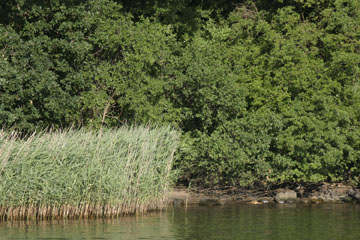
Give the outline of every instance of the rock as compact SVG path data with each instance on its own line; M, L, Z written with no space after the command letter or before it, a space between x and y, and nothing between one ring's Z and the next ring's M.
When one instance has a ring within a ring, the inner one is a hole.
M173 199L173 206L176 207L183 207L185 205L185 201L182 199Z
M359 191L355 193L353 197L357 200L360 201L360 191Z
M329 203L334 203L339 200L340 200L340 196L332 194L331 192L327 192L326 194L321 193L319 196L315 196L319 199L316 200L316 203L322 203L320 202Z
M252 200L252 201L246 203L253 205L258 205L263 203L256 200Z
M353 196L355 193L352 188L351 186L344 185L340 183L328 184L330 183L324 183L320 188L318 192L314 192L310 199L310 202L315 204L324 203L332 203L347 202L349 197L349 196Z
M290 199L285 201L287 202L285 203L294 204L298 201L295 199Z
M275 202L280 203L296 203L297 197L297 195L295 191L289 190L288 191L282 192L277 193L275 197Z
M219 200L214 198L209 198L205 197L201 199L200 200L199 205L202 206L217 206L221 205L220 201Z
M334 189L330 191L330 194L335 197L339 198L343 198L348 196L347 190L346 192L344 189Z
M348 195L351 197L354 197L354 199L357 192L353 189L351 189L348 191Z
M323 200L325 201L323 202L331 204L332 203L336 203L341 200L332 199L334 198L327 198Z
M352 190L348 191L348 198L343 200L346 202L351 202L360 203L360 191L357 189L353 190L355 189L350 189ZM350 201L347 201L348 200Z
M328 184L323 184L320 189L320 192L325 194L328 193Z
M313 204L317 204L324 203L325 202L324 198L317 196L312 196L313 197L310 197L309 201L311 201L309 202Z
M220 205L226 205L231 204L234 202L229 198L221 198L218 200Z
M274 199L270 197L261 197L263 198L259 198L258 201L264 204L271 203L275 202L274 201Z
M307 204L311 201L307 198L301 198L299 201L299 203Z

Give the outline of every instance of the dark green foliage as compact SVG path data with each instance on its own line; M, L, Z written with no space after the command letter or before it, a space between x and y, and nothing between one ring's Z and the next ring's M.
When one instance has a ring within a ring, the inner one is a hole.
M304 17L304 10L297 5L280 7L269 17L268 13L263 11L247 11L245 7L235 10L229 17L228 25L217 25L219 29L204 28L203 38L208 42L206 51L223 63L222 69L231 69L224 80L218 77L224 84L229 78L232 84L238 86L241 91L232 85L233 93L241 94L245 101L227 94L234 102L226 100L233 107L240 107L234 111L238 114L217 118L213 116L209 119L217 122L216 128L209 132L201 127L204 122L198 121L191 124L197 129L186 137L193 139L180 150L183 161L178 165L184 167L184 180L212 184L230 184L251 185L255 183L271 184L299 182L342 181L359 181L359 112L358 72L359 68L360 32L358 27L360 7L357 1L333 1L321 10L317 7L310 11L320 11L316 19L307 11L308 17ZM195 56L193 66L205 60L199 61ZM215 69L221 64L215 63L209 69ZM205 99L212 94L206 93L207 97L202 96L196 99ZM193 103L191 112L198 111ZM337 29L329 27L334 25L334 15ZM227 92L218 87L218 93ZM213 51L221 52L218 57ZM191 44L197 44L196 37ZM225 113L232 112L226 108ZM202 112L201 117L207 116ZM200 106L205 110L207 106ZM348 7L344 8L346 2Z
M0 26L0 93L0 124L25 130L51 125L58 126L81 121L78 113L79 93L83 91L85 83L81 71L89 58L89 54L92 48L87 39L88 24L85 18L85 6L73 6L61 5L54 0L47 4L41 4L39 0L35 2L29 1L11 1L5 4L4 10L9 12L7 18L3 17Z
M111 21L103 22L94 33L91 37L98 50L96 53L96 59L92 66L90 71L85 72L84 75L88 83L91 83L86 91L81 96L83 103L83 110L87 124L96 125L105 123L108 125L116 126L128 120L134 122L162 121L171 122L176 121L176 118L170 118L166 116L166 111L171 109L170 103L165 97L167 93L164 90L170 77L165 75L174 59L174 52L177 44L169 26L163 26L157 23L152 23L146 18L134 24L129 18L123 17Z
M168 124L183 130L182 147L178 150L176 167L183 172L180 181L211 185L230 185L277 184L298 182L347 181L359 183L360 165L360 1L354 0L199 1L115 1L111 0L63 1L33 1L13 0L0 3L0 125L7 127L14 127L25 131L51 125L58 127L74 124L100 128L104 126L115 127L126 122Z

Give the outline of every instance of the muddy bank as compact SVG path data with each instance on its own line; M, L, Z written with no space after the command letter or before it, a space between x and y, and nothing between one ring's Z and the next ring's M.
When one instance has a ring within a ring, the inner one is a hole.
M264 204L275 203L280 204L284 203L293 204L297 203L308 204L335 203L349 203L360 204L360 189L353 186L340 183L336 183L332 184L328 183L321 183L323 184L304 186L299 186L294 188L264 189L254 189L250 190L231 187L219 189L188 189L184 187L177 187L168 193L168 198L169 204L178 207L194 205L211 206L242 203L253 204Z

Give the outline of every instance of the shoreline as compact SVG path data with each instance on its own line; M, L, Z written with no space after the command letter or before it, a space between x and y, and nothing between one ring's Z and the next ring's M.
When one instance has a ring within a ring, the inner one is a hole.
M275 204L281 204L285 203L290 204L294 204L298 203L305 204L324 204L331 203L340 204L347 203L360 204L360 189L353 186L340 183L323 183L316 186L291 188L263 189L245 189L230 187L219 189L201 189L197 188L193 189L189 189L185 187L178 186L169 191L167 195L168 204L177 207L184 207L197 205L202 206L216 206L236 204L243 204L241 203L257 205L274 203Z
M242 204L258 205L271 204L360 204L360 189L353 186L341 183L323 183L321 184L304 187L300 186L296 188L287 188L265 189L261 188L253 189L245 189L233 187L226 187L215 189L206 189L194 188L190 189L185 187L179 186L173 188L168 191L163 198L140 204L140 202L124 204L119 204L115 206L94 204L89 203L84 205L78 205L74 206L70 205L52 206L28 206L8 207L0 206L0 222L6 221L27 220L35 220L76 219L111 218L148 212L159 210L169 207L179 207L183 208L199 206L218 206Z

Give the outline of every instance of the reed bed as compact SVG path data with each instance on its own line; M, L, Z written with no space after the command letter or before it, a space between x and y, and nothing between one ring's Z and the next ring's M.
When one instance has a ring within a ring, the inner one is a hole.
M84 129L35 133L25 138L19 138L15 132L0 131L0 220L79 218L108 217L116 217L133 213L141 213L150 210L163 208L165 193L175 177L171 170L175 152L179 141L179 133L171 128L163 127L150 127L138 126L136 127L123 127L116 129L93 132Z

